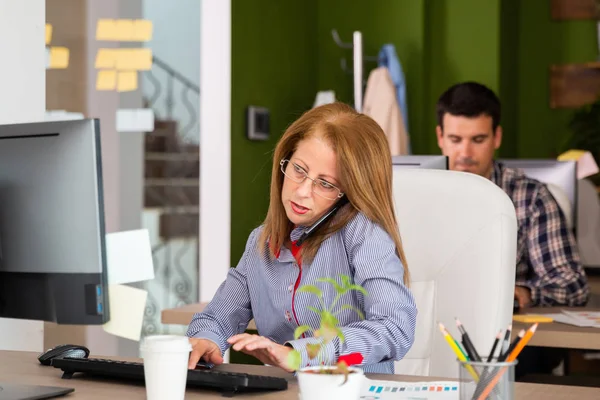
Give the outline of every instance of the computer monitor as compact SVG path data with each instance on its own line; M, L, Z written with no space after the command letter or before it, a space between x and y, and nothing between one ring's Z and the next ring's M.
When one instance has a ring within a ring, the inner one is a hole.
M392 162L393 168L417 168L436 169L449 170L449 164L448 157L443 155L405 155L403 156L392 156Z
M547 184L551 184L560 187L567 197L571 207L571 213L570 217L574 229L576 229L577 217L577 165L576 161L560 161L552 159L500 159L499 161L507 167L519 169L527 176ZM556 200L560 203L560 199Z
M64 324L103 324L109 320L105 234L99 121L91 119L69 121L0 125L0 317L48 321Z

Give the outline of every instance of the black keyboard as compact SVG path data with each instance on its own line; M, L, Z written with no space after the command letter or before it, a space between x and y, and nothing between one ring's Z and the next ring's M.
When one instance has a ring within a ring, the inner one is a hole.
M221 390L224 395L231 396L238 392L247 392L275 390L286 390L288 386L286 379L282 378L229 372L207 369L188 370L187 381L187 387L195 387ZM80 372L91 375L139 381L144 382L144 368L142 363L134 362L128 362L100 359L72 358L57 358L52 360L52 366L59 368L64 372L62 378L69 379L76 373Z

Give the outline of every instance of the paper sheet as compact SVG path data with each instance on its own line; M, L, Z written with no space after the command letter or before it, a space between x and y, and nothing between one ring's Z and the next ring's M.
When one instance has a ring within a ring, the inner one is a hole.
M64 69L68 67L69 61L69 49L65 47L50 47L50 59L49 68L54 69Z
M595 161L593 155L589 151L579 150L570 150L558 156L558 160L561 161L573 160L577 161L577 179L582 179L592 175L594 175L600 171L599 167Z
M118 73L117 82L117 90L120 92L132 91L137 90L138 86L138 76L136 71L122 71Z
M106 235L108 282L110 284L122 284L150 280L154 279L154 269L149 234L146 229L110 233Z
M140 340L141 333L147 298L147 291L123 285L109 285L109 299L110 321L103 325L103 329L108 333L121 337L136 341Z
M115 90L116 86L117 79L117 75L116 71L112 70L102 70L97 72L96 90L102 91L106 91Z
M403 382L383 381L366 379L361 390L361 395L360 399L365 400L397 400L402 399L425 400L431 399L442 400L455 400L459 398L459 386L458 382L445 381L425 382Z
M119 109L116 113L116 128L117 132L150 132L154 130L154 111L151 109Z

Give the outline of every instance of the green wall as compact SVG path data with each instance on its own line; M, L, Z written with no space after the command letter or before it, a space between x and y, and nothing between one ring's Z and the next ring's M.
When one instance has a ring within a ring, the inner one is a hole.
M243 253L248 235L265 218L269 197L269 183L272 164L272 152L277 141L287 126L304 111L312 106L317 86L317 66L316 62L317 32L315 28L316 16L316 0L290 1L262 0L232 0L232 100L231 104L232 156L231 193L232 198L231 219L231 262L234 267ZM245 110L248 105L255 105L269 108L271 115L271 138L267 141L249 141L246 137Z
M407 82L410 135L414 154L439 154L434 134L436 100L447 87L460 81L478 80L497 91L503 103L504 142L499 154L504 157L550 157L556 155L567 133L566 124L572 110L553 110L549 108L549 68L551 64L595 60L597 52L594 21L551 21L549 0L316 0L294 1L266 0L232 0L232 232L231 261L234 266L242 254L249 232L263 220L268 206L268 192L272 150L285 127L304 111L311 107L317 90L334 89L338 99L353 104L352 76L341 70L340 59L346 57L348 67L352 64L352 50L336 47L330 32L336 28L343 41L351 42L353 30L362 30L365 56L376 56L382 44L393 43L402 63ZM271 140L264 142L252 142L245 138L245 109L247 105L266 106L272 111ZM376 63L365 62L365 80Z
M518 76L517 144L518 156L523 157L547 157L559 154L561 144L567 134L566 124L572 114L572 110L549 108L549 69L552 64L577 63L595 60L598 54L596 42L595 21L553 21L550 16L550 2L545 0L528 0L519 2L519 39L517 56L519 60Z

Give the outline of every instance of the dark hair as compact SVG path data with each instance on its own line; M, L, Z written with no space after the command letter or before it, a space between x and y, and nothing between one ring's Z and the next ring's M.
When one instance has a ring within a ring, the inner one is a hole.
M495 132L500 123L501 109L501 105L499 99L493 91L484 85L474 82L465 82L454 85L445 91L440 97L436 105L437 119L438 124L443 130L443 118L446 113L456 116L462 116L472 118L484 115L488 116L492 118L493 131Z

